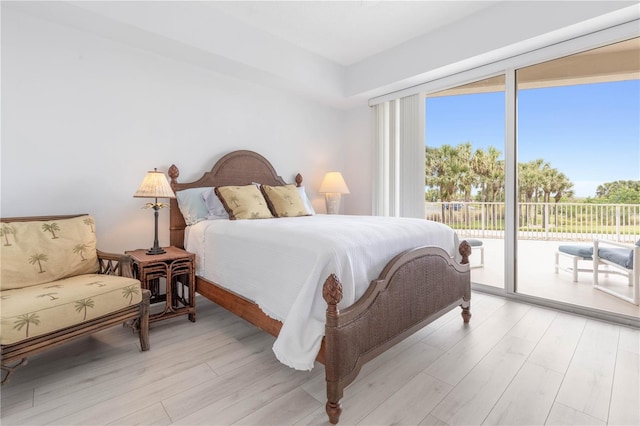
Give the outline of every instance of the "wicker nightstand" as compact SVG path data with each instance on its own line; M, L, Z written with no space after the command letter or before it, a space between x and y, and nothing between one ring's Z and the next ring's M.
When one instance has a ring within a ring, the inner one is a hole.
M142 288L149 289L151 293L152 312L150 316L150 322L187 314L190 321L195 322L196 318L195 293L195 255L175 247L165 247L166 254L147 255L145 249L132 250L124 252L132 257L134 276L141 281ZM158 312L153 309L158 303L164 303L164 309ZM163 280L165 284L165 294L159 292Z

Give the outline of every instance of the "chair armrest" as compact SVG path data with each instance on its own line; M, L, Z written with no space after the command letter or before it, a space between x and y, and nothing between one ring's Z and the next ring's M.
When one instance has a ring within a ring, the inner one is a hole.
M598 239L594 240L594 246L596 247L600 245L600 244L604 244L611 245L626 249L633 250L636 246L632 244L624 243L620 243L620 242L602 239Z
M133 278L133 274L131 256L123 254L103 252L97 249L97 255L99 263L99 273L101 274L116 275L131 278Z

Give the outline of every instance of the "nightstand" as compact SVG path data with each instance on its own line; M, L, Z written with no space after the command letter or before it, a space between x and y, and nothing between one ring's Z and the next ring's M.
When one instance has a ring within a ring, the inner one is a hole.
M195 322L196 318L195 293L195 255L179 248L171 246L163 248L167 253L154 255L146 255L146 248L124 252L132 257L134 275L141 283L142 288L150 290L152 308L150 318L151 322L187 314L190 321ZM164 304L163 309L158 311L157 307L160 303ZM163 289L161 283L165 284Z

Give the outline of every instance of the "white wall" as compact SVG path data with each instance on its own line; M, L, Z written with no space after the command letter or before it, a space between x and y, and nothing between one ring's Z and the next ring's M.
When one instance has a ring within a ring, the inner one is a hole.
M372 215L372 165L373 167L371 109L367 105L356 108L343 112L346 123L343 136L344 143L341 156L344 160L343 175L351 193L342 198L341 209L348 214Z
M165 172L173 162L181 169L180 181L194 180L210 169L219 157L234 149L252 149L267 157L285 179L292 180L297 172L302 173L316 209L324 211L323 198L315 192L325 172L330 169L343 169L345 164L343 150L346 119L343 112L285 92L220 74L3 7L2 18L2 91L1 200L0 213L2 217L87 212L96 216L99 247L104 250L117 251L151 246L153 236L153 212L140 209L146 200L132 198L146 171L155 167ZM160 244L168 244L168 211L161 211Z

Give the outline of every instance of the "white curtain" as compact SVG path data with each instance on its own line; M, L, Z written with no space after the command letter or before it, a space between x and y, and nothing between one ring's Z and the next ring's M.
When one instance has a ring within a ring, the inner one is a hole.
M373 215L424 218L425 144L425 98L421 93L406 97L377 104L372 107L374 127Z

